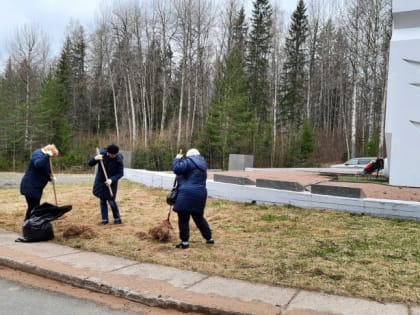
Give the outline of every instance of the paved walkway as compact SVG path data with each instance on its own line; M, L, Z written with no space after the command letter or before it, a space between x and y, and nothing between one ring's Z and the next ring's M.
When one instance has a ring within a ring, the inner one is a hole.
M420 305L414 306L391 303L380 303L373 301L332 295L290 288L277 287L224 278L152 264L141 263L117 257L79 250L49 242L27 243L18 243L14 241L19 235L15 233L0 229L0 264L9 267L99 292L111 294L148 305L206 314L267 314L290 315L376 315L420 315Z

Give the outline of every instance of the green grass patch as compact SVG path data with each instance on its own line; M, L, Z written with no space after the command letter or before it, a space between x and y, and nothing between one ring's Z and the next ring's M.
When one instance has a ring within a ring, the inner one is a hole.
M268 222L279 221L286 221L290 219L288 215L278 215L270 214L266 214L262 216L261 219Z
M369 183L384 184L388 184L389 182L388 178L382 177L384 176L378 176L376 179L376 176L365 176L359 175L351 176L347 175L345 176L339 176L337 177L337 181L342 182L362 183Z

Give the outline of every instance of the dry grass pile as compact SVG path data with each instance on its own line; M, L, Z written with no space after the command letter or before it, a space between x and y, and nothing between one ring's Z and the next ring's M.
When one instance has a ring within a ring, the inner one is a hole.
M168 225L167 221L164 221L159 224L149 229L148 234L153 240L157 240L161 242L169 242L173 240L174 238L173 233L173 229Z
M147 232L141 231L137 231L135 234L136 237L141 240L145 240L151 237L149 235Z
M191 234L189 250L179 250L174 247L175 243L164 233L151 236L148 232L167 217L166 192L123 180L120 184L117 198L123 224L102 226L98 199L91 195L92 183L57 184L58 204L73 204L73 209L67 215L66 219L53 222L56 237L55 242L76 248L118 256L142 262L154 263L226 277L269 284L294 287L343 295L370 298L380 301L391 301L420 304L420 222L360 216L352 216L348 213L336 211L320 211L283 206L267 206L232 202L209 198L206 208L206 215L216 242L214 246L206 245L194 223L190 222ZM19 188L11 189L0 189L2 208L0 212L0 227L20 233L26 206L25 200L19 193ZM54 201L54 196L51 188L46 187L42 201ZM86 239L82 237L83 232L90 229L97 235ZM172 225L177 228L177 217L173 216ZM82 222L84 227L79 230L71 226L78 226ZM65 232L75 236L65 238ZM175 227L173 235L179 231Z
M82 239L91 239L97 236L98 236L98 234L92 227L81 225L74 225L72 224L63 230L62 233L63 238L67 239L70 238L79 237Z

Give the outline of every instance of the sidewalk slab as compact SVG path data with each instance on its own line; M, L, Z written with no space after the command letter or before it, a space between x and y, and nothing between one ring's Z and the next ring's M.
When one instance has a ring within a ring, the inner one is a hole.
M175 287L181 288L185 289L204 279L209 276L196 272L180 270L172 267L162 266L149 264L145 263L141 263L113 271L112 274L120 275L124 275L134 277L138 275L142 275L142 277L154 280L166 281Z
M293 289L269 286L262 284L256 284L244 281L224 278L213 276L198 283L190 288L189 291L205 294L222 294L225 296L233 298L239 298L245 301L253 302L254 301L262 301L277 306L283 306L289 303L297 292L297 290ZM224 288L221 292L220 288Z
M13 242L8 244L6 243L1 244L10 249L16 250L16 251L28 256L33 257L37 257L41 259L52 259L55 257L60 257L64 255L75 254L80 254L82 251L68 247L52 243L46 242L36 242L30 243L14 242L14 239Z
M381 303L365 299L345 297L297 289L278 287L209 275L170 267L138 262L118 257L79 250L49 242L27 243L17 243L13 241L20 235L0 229L0 264L44 277L64 282L75 286L124 298L147 305L189 312L224 315L344 315L420 315L420 305L411 306L393 303Z
M291 311L308 310L316 310L319 312L324 312L329 314L352 315L408 315L409 311L407 306L402 304L383 303L362 299L352 298L332 295L315 292L300 291L290 304L287 309Z
M138 263L123 258L91 252L78 251L74 253L60 256L56 256L49 259L49 260L65 264L70 266L76 269L88 269L93 270L97 272L103 272L105 273L113 271L113 270L123 268Z
M411 311L410 315L420 315L420 306L416 307L412 307L411 309Z
M10 244L13 242L14 244L14 241L19 235L16 234L11 232L6 231L2 229L0 229L0 245L6 244L5 245Z
M217 294L210 295L189 291L188 288L208 277L207 275L158 265L144 264L122 258L77 250L49 242L25 243L17 243L13 241L19 236L14 233L1 233L0 252L0 265L4 265L9 267L95 291L113 295L152 306L210 314L231 315L254 314L275 315L279 313L279 308L263 301L255 300L251 302L223 295L223 286Z

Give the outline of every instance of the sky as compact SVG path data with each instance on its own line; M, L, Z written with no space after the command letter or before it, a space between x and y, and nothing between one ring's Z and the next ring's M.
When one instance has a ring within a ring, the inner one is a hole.
M99 11L101 4L107 3L111 0L8 0L0 0L0 72L4 70L5 61L9 55L8 49L8 45L12 40L17 30L22 28L25 24L29 26L37 26L48 37L51 47L51 52L52 56L58 56L63 43L67 28L71 21L77 21L84 26L87 34L92 30L96 15ZM287 16L291 14L296 7L298 0L272 0L271 3L276 2L280 8L284 10ZM252 4L253 0L243 0L245 7ZM141 2L149 2L146 0L137 0Z

